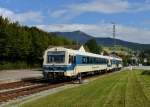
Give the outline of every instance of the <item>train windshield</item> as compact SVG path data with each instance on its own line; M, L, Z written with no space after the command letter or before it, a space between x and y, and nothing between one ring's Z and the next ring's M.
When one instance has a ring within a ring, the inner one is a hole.
M65 52L60 51L58 52L48 52L48 54L47 52L48 58L47 62L50 63L64 63L65 61Z

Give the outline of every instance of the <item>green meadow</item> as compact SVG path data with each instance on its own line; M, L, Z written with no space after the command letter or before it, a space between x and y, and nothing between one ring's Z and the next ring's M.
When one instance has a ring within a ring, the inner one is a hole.
M25 103L21 105L19 104L18 103L19 107L150 107L150 75L144 74L141 73L144 71L138 70L129 71L125 71L119 72L104 76L101 76L91 82L87 83L89 84L84 84L74 88L68 89L65 90L51 95L48 95L42 98L40 98L31 102Z

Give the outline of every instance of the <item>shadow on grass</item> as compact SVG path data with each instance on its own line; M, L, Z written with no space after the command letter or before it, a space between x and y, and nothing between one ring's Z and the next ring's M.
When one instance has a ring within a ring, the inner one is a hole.
M150 70L144 70L144 72L143 70L141 74L144 75L150 75Z

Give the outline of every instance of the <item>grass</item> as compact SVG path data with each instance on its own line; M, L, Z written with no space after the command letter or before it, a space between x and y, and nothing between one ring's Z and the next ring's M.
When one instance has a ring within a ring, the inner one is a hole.
M7 70L18 69L22 69L35 68L40 68L40 65L39 64L29 65L25 62L0 62L0 70Z
M143 70L141 74L144 75L150 75L150 70L144 70L144 72Z
M141 71L139 70L135 70L131 71L125 71L117 73L113 73L113 74L107 76L101 77L93 81L88 84L82 85L81 86L70 89L65 90L52 95L49 95L43 98L41 98L37 100L23 104L24 105L19 105L19 107L150 107L150 76L148 75L141 75Z

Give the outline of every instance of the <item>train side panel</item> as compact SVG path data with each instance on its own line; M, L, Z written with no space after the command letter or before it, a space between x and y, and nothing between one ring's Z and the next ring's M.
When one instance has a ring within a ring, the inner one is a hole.
M99 65L101 64L95 64L97 65L93 64L91 64L85 65L87 64L83 65L85 64L79 64L81 65L77 65L73 68L75 69L69 70L68 69L65 73L65 76L74 76L80 74L78 73L88 72L99 71L103 70L107 70L107 64Z

